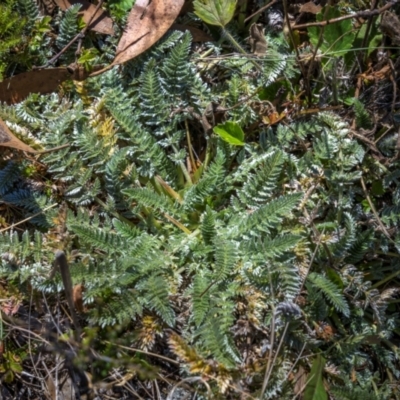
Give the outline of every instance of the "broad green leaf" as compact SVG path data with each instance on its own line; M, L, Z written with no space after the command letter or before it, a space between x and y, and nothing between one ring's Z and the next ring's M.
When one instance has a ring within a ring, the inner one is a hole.
M212 130L218 135L225 141L232 145L243 146L244 144L244 133L242 129L236 122L232 121L228 121L223 124L219 124Z
M327 400L328 398L326 391L323 384L322 375L324 368L325 363L325 359L321 355L317 355L317 356L313 363L310 373L308 377L308 382L304 394L304 400Z
M194 10L195 14L208 24L223 27L229 23L233 16L235 11L237 0L195 0L193 4L194 4Z
M323 41L319 48L323 53L327 52L331 55L338 52L338 56L343 56L347 50L351 49L355 36L352 26L352 21L349 19L334 23L329 24L321 28L319 27L312 27L308 28L309 37L313 47L318 45L321 29L323 29ZM326 8L323 8L320 13L317 14L317 21L321 21L325 19L330 20L341 16L340 11L338 8L329 7L328 12L325 12Z

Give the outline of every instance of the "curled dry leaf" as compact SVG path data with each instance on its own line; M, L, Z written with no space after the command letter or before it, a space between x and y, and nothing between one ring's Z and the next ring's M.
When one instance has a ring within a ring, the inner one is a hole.
M76 4L81 4L80 14L82 12L83 19L86 24L90 22L89 29L100 33L105 34L113 35L114 33L113 22L109 15L105 10L99 9L96 14L92 19L92 17L96 9L96 5L92 4L88 1L84 0L54 0L57 5L63 10L65 10Z
M84 311L83 302L83 297L84 287L82 284L78 284L73 287L73 300L75 307L77 311L82 312Z
M137 0L128 17L127 25L118 45L116 55L112 65L117 65L125 62L137 56L149 48L164 35L164 34L171 26L178 15L184 3L184 0Z
M266 54L268 46L264 33L264 25L260 24L253 23L250 28L250 35L249 42L251 46L251 52L257 56L261 56Z
M0 119L0 146L7 147L15 148L24 151L33 153L37 152L29 146L24 143L12 134L10 130L4 122L4 121Z

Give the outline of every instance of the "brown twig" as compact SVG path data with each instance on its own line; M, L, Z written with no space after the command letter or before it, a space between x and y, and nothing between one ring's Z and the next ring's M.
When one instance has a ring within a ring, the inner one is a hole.
M73 292L72 281L69 268L66 257L64 251L58 250L55 254L55 261L59 268L63 283L66 297L71 313L71 315L75 328L75 341L80 342L81 329L77 315L75 309L73 298Z
M274 0L272 1L258 10L254 13L245 19L244 22L246 22L251 19L255 16L259 14L273 5L278 2L278 0Z
M303 24L295 25L291 29L302 29L310 27L321 27L340 22L344 20L356 18L369 18L373 16L381 14L385 11L389 9L399 1L394 0L378 9L372 10L360 11L356 13L340 17L322 21Z
M35 152L34 154L39 155L50 153L54 151L57 151L66 148L70 146L70 144L65 144L56 147L44 150Z
M318 42L313 51L311 59L309 62L307 73L307 76L305 76L306 87L309 88L309 85L311 74L314 68L315 60L317 53L319 48L323 42L324 27L321 27L321 29L319 35ZM325 10L324 15L324 20L327 16L329 11L329 9L332 3L331 0L329 0L328 5ZM312 103L312 94L310 88L307 93L308 97L309 105L313 104Z
M396 80L397 76L397 72L394 65L392 60L389 58L388 57L388 61L391 71L391 75L390 79L392 83L393 89L393 97L392 101L391 110L392 115L394 114L395 110L397 94L397 84Z
M366 198L373 214L375 217L377 222L385 236L389 239L390 242L395 243L384 225L381 220L371 199L364 181L363 177L361 177L360 180L363 191Z
M0 232L0 233L13 229L17 226L29 221L30 220L42 214L46 211L57 206L59 204L55 203L32 215L14 224L13 224L6 228L1 229Z
M283 3L284 10L284 14L286 22L288 29L289 36L296 54L296 59L299 66L301 70L303 76L306 78L305 73L306 72L300 58L300 54L296 45L294 38L292 27L291 27L288 13L287 4L287 0L284 0ZM305 81L306 91L310 100L311 97L311 91L308 77Z

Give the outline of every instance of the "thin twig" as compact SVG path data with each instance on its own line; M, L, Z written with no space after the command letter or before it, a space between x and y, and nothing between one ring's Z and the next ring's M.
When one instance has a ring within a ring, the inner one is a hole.
M29 217L10 226L6 228L1 229L0 232L1 233L14 228L15 227L24 223L42 214L46 211L57 206L59 204L53 204L53 205L46 207L42 210L40 212L36 213Z
M398 0L392 1L378 9L372 10L362 11L352 14L340 17L322 21L303 24L295 25L291 28L297 30L306 28L311 27L322 27L349 19L360 18L369 18L373 16L381 14L385 11L389 9L398 2L396 1Z
M72 145L68 143L68 144L61 145L56 147L40 151L35 152L34 154L39 155L45 154L60 150L71 146Z
M301 357L304 351L307 344L307 342L306 341L303 345L303 346L295 361L292 365L286 376L286 378L285 380L287 381L295 368Z
M273 368L274 364L275 366L276 360L280 352L285 337L289 326L289 322L288 321L285 325L284 331L283 331L281 339L278 345L278 347L275 353L271 368L270 369L267 379L266 380L268 384L269 380L269 379L272 373Z
M132 394L135 396L140 400L146 400L143 398L138 394L136 392L133 388L132 385L127 382L126 381L125 377L116 369L114 367L113 371L113 375L114 373L116 379L120 379L120 382L118 382L117 386L124 387Z
M302 291L306 281L308 275L310 271L316 255L318 251L321 244L322 239L322 235L323 235L325 231L324 229L318 237L318 241L315 249L313 253L308 266L307 271L302 282L299 292L300 295Z
M308 220L310 221L310 225L312 229L315 236L319 238L321 237L321 233L318 230L307 210L306 208L303 208L303 213L307 219ZM332 268L334 265L332 255L327 244L319 240L319 241L324 249L328 257L330 265Z
M245 19L244 22L246 22L251 19L255 16L259 14L273 5L278 2L278 0L274 0L269 3L261 8L257 11Z
M18 324L19 322L18 320L9 316L2 315L2 319L1 322L7 326L11 327L10 328L19 330L19 331L27 333L29 340L31 335L34 336L40 341L45 344L49 346L51 344L48 340L44 339L42 335L37 334L31 329L27 329Z
M363 177L361 176L360 180L364 194L365 195L372 212L374 215L378 223L386 237L393 243L395 244L386 228L382 222L368 193Z
M367 24L364 38L363 39L362 46L360 47L366 47L367 43L368 43L369 35L370 34L373 20L372 18L369 18ZM377 4L377 0L371 0L371 8L369 9L373 10L375 9ZM368 52L365 52L365 55L364 64L366 64L368 55ZM362 51L359 57L360 63L360 65L363 57L363 53Z
M193 152L190 135L190 132L188 122L186 118L185 121L185 126L187 139L188 147L189 154L192 165L193 170L196 172L197 169L194 157Z
M157 380L155 380L153 381L157 394L157 400L161 400L161 395L159 387L157 383Z
M210 400L212 399L211 395L213 394L209 385L204 378L200 377L188 377L190 378L186 378L176 384L172 389L168 395L167 400L171 400L173 399L173 395L176 389L180 386L185 382L189 382L198 381L202 383L206 386L207 391L207 395Z
M272 305L271 309L272 313L270 332L270 346L268 360L265 372L263 383L261 390L260 398L263 398L263 396L267 387L270 375L270 370L272 370L273 366L274 365L271 365L273 356L272 358L273 349L275 342L275 307ZM271 275L270 278L270 282L271 298L273 299L275 298L272 284Z
M64 251L58 250L55 255L55 260L59 267L63 283L67 301L69 306L72 318L75 328L75 339L78 343L80 342L81 328L75 309L73 298L73 292L72 281L70 272L66 257Z
M32 345L32 341L30 336L30 333L29 335L28 339L28 343L29 355L32 365L32 367L37 376L40 376L33 358ZM32 313L33 295L33 291L31 291L29 307L29 311L28 316L29 320L29 334L30 332L31 332L31 327Z
M138 352L139 353L158 358L168 362L176 365L180 365L181 363L177 361L162 355L143 350L131 347L129 347L114 343L107 341L105 341L101 342L107 344L111 345L130 351Z
M296 54L296 59L299 66L301 70L302 75L306 78L305 72L304 65L301 61L300 54L294 38L293 32L292 28L290 24L289 15L287 5L287 0L284 0L283 3L284 10L284 14L286 22L288 29L289 36ZM305 82L306 86L306 90L310 98L311 92L308 78Z
M311 74L314 68L315 60L317 53L319 48L323 42L324 37L323 36L324 32L324 28L322 27L321 27L317 44L313 50L311 59L309 62L307 73L307 76L305 76L305 81L308 89L307 93L310 106L312 102L312 95L311 90L309 85ZM324 20L327 16L331 5L331 0L328 0L328 5L325 10L324 15Z
M397 73L392 60L389 58L388 57L388 61L391 71L391 77L390 79L392 83L393 89L393 96L391 108L391 113L394 114L395 110L397 94L397 86L396 77Z
M185 233L189 235L189 234L193 233L180 222L166 213L162 213L162 214L165 218L176 226L180 229Z
M377 282L370 287L371 290L379 287L387 282L392 281L399 275L400 275L400 270L398 270L388 275L383 279L378 282ZM388 255L388 253L385 253L385 255Z
M91 24L95 16L101 7L104 1L105 0L100 0L95 9L88 22L85 26L61 51L54 56L42 66L35 67L32 69L39 69L46 68L50 65L56 62L77 40L82 39L85 35Z
M47 301L46 297L43 291L42 294L43 300L49 316L56 330L58 335L61 336L62 336L63 333L60 328L60 324L56 322L53 316Z

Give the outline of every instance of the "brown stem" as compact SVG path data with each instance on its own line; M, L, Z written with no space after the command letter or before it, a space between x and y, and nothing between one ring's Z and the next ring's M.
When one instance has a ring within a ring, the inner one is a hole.
M63 283L66 297L71 314L72 319L75 327L75 341L80 342L81 327L76 313L73 298L73 290L72 281L69 268L66 257L64 252L58 249L55 254L55 261L59 268Z
M41 151L38 151L33 154L35 154L40 155L50 153L54 151L57 151L66 148L70 146L70 144L66 144L62 145L52 148Z
M353 14L331 19L318 22L314 22L305 24L294 25L291 29L302 29L315 26L317 27L321 27L338 22L349 19L356 18L369 18L373 16L381 14L390 8L397 3L397 0L394 0L378 9L372 10L361 11Z
M264 6L248 17L243 21L246 22L255 16L259 14L273 5L279 1L277 0L272 0L271 2Z
M307 97L311 100L311 90L308 77L306 78L304 66L302 62L301 61L299 52L294 39L292 27L291 27L288 13L287 4L287 0L283 0L284 13L286 22L288 29L289 36L296 54L296 59L299 66L301 70L301 72L305 79L305 88L307 93Z

